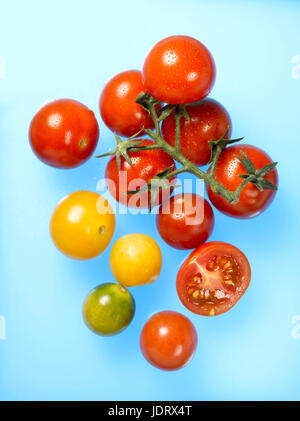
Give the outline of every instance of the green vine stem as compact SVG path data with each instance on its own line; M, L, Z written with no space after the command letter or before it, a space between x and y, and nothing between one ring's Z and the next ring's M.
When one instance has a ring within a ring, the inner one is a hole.
M180 124L181 118L190 119L184 105L174 105L168 104L160 109L156 108L160 102L147 93L142 93L137 97L136 102L149 112L155 127L154 131L149 129L142 129L155 143L154 145L140 146L141 141L131 141L140 135L141 131L127 140L120 142L120 139L116 134L117 146L115 150L97 157L101 157L115 154L119 162L121 154L130 164L130 159L126 151L135 152L143 150L160 149L167 153L176 161L180 163L182 167L163 175L163 179L169 179L181 173L190 173L201 179L210 186L211 190L224 198L230 203L234 204L238 203L240 194L245 185L250 182L255 184L260 191L266 188L275 190L277 187L266 180L263 177L277 165L277 161L257 170L245 153L241 153L243 158L237 156L244 166L246 173L245 175L240 176L243 180L237 189L233 191L227 189L215 179L215 173L216 167L220 154L228 144L236 143L244 138L225 140L228 130L220 139L210 142L211 152L210 170L206 173L187 159L180 151ZM169 116L175 110L176 133L175 136L175 147L172 146L163 139L160 128L160 122ZM150 189L151 182L147 183Z

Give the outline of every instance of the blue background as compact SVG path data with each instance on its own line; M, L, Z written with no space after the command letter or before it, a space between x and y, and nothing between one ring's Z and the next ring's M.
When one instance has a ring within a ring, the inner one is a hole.
M0 400L54 399L59 400L165 400L300 399L300 341L292 338L292 316L300 314L299 253L299 228L298 217L300 201L298 192L299 164L299 106L300 80L292 76L292 58L300 53L300 1L205 1L193 0L109 1L2 1L0 21L0 55L6 58L6 79L0 80L0 181L1 185L0 312L6 319L7 340L0 340ZM113 137L99 117L98 98L106 80L118 72L131 68L140 68L148 49L161 38L176 34L193 35L209 47L216 61L217 79L212 95L228 109L233 121L233 136L245 135L247 141L265 149L279 164L280 189L271 207L262 215L252 220L240 221L226 217L216 211L216 225L211 239L230 242L243 250L251 262L254 276L248 291L233 310L215 318L196 317L182 306L177 296L175 282L177 270L188 252L176 251L163 243L155 229L155 215L119 216L113 241L125 233L142 232L152 235L161 246L164 262L162 274L154 284L132 289L137 305L136 317L128 329L114 338L101 338L91 333L84 325L81 314L81 305L88 292L96 285L113 280L108 263L111 246L96 259L84 262L71 260L59 253L52 244L48 230L51 214L58 201L69 192L82 189L96 190L97 180L104 176L105 161L93 159L78 169L66 171L53 169L41 163L30 150L27 133L30 121L37 109L49 99L68 97L80 100L96 112L101 132L97 153L101 153L112 147ZM195 324L199 339L197 352L191 364L177 372L162 372L147 363L139 351L139 333L149 315L163 309L177 310L188 316Z

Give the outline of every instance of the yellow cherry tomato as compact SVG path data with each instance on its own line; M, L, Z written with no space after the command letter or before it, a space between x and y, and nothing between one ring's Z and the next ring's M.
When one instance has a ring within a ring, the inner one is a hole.
M162 263L162 257L160 249L154 239L147 235L143 234L129 234L118 239L112 248L110 258L110 266L113 274L119 283L124 286L129 287L147 284L155 281L160 274Z
M50 224L50 232L55 245L64 254L72 258L85 260L92 258L103 252L110 242L114 232L115 224L115 217L112 209L107 200L97 193L89 191L78 191L70 194L61 200L54 211Z

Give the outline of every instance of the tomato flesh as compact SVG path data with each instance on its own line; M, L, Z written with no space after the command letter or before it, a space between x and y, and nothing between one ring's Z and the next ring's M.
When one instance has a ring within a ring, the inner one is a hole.
M182 265L177 276L177 290L180 299L185 306L194 313L207 316L211 316L221 314L232 308L241 297L247 289L251 279L251 271L249 263L245 255L237 248L229 244L220 242L209 242L197 248Z

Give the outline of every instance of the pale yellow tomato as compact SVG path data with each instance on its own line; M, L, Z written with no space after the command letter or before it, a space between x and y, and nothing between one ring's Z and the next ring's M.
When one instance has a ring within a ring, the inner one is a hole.
M160 274L162 263L162 257L160 249L154 239L147 235L143 234L129 234L118 239L112 248L110 258L110 266L114 276L121 285L129 287L147 284L155 281Z
M98 255L103 252L110 242L114 232L115 224L115 217L112 209L107 200L97 193L90 191L77 191L70 194L61 200L54 211L50 224L50 232L55 245L60 251L71 258L80 259L89 259Z

